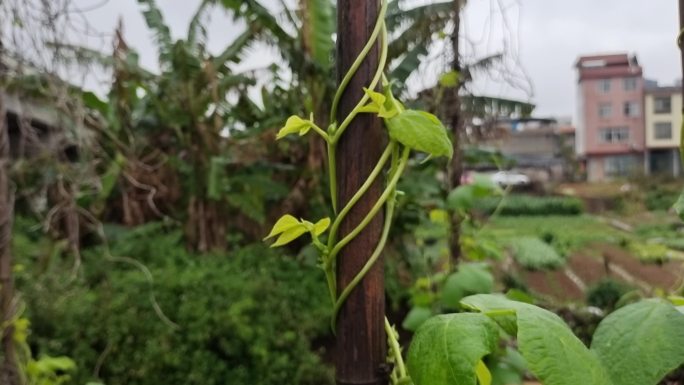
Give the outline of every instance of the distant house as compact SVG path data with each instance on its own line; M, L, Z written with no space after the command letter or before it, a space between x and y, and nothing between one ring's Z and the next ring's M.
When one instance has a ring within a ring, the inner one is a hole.
M503 155L514 161L516 168L529 170L529 172L538 171L533 174L545 173L544 180L557 180L566 179L571 172L572 162L574 158L574 130L570 125L560 124L554 119L544 118L521 118L500 120L496 123L498 136L481 142L481 145L496 149Z
M643 172L644 168L645 137L643 105L644 95L644 86L643 71L636 58L625 53L619 54L583 56L575 63L578 74L578 114L576 140L576 152L586 168L588 181L598 181L627 176L636 172Z
M676 177L683 173L678 150L681 136L680 128L682 124L682 102L681 87L660 87L656 85L645 88L645 107L646 141L647 152L645 169L647 174L660 175L668 175Z

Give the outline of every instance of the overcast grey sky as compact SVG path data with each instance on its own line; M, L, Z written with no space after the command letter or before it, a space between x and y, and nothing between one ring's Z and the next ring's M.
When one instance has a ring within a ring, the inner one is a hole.
M644 68L646 77L668 84L681 77L678 51L675 42L677 31L677 1L671 0L469 0L464 15L463 31L467 40L465 56L472 59L505 50L507 72L485 77L481 75L472 87L475 92L530 100L538 106L535 114L542 116L572 116L575 109L575 75L572 65L581 54L611 52L628 52L636 54ZM87 13L90 23L100 32L111 33L119 17L123 18L127 42L139 51L144 66L155 69L156 53L136 0L109 0L105 5ZM174 35L178 38L186 33L188 22L200 0L157 0ZM245 26L234 23L223 11L217 10L209 27L209 46L212 51L218 51L234 38ZM252 67L264 65L274 57L262 47L253 49L245 66ZM423 71L410 83L417 87L429 81L429 75L436 71ZM435 66L445 65L449 61L439 50L431 54ZM96 39L89 39L89 45L108 49L109 43ZM77 4L85 8L101 0L76 0ZM531 82L525 82L525 73Z

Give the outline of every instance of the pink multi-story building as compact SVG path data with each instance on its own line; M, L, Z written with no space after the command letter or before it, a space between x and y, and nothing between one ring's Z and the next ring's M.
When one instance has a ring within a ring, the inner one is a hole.
M581 56L575 65L578 71L578 114L576 136L576 147L577 155L585 164L588 181L598 181L627 176L636 172L643 172L645 145L644 112L643 106L644 94L644 82L642 69L635 56L623 54Z

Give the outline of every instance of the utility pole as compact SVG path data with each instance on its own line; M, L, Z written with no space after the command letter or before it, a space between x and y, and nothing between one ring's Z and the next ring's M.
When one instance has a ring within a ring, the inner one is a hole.
M338 385L386 385L388 376L381 371L386 359L386 337L384 329L385 302L383 261L379 260L351 293L341 308L337 321L336 368L336 380ZM379 118L370 114L359 114L341 137L337 149L337 162L338 207L343 207L368 177L381 155L386 140ZM338 84L368 41L378 17L380 4L378 0L337 0L337 76ZM380 212L366 228L345 247L337 258L337 285L339 294L363 267L380 239L383 216ZM369 53L347 87L340 101L337 119L340 123L364 95L363 88L369 85L378 65L380 45L376 45ZM340 227L340 238L350 232L366 215L379 198L382 187L379 179L372 186L344 219Z
M1 339L3 359L0 369L0 382L4 385L18 385L18 377L15 346L13 338L14 329L11 321L14 315L13 306L13 300L14 296L12 270L13 263L12 259L11 248L13 213L13 198L10 186L9 170L10 160L10 153L9 130L6 109L4 102L4 82L6 74L6 69L4 65L4 50L0 40L0 313L0 321L3 325Z
M449 89L452 94L450 98L447 98L452 105L446 111L451 111L450 124L452 131L453 156L448 167L448 190L450 191L460 186L463 172L463 146L461 142L464 124L459 93L461 86L460 79L457 85ZM454 55L451 67L451 70L461 74L462 68L460 57L459 34L461 19L461 0L453 0L454 14L453 18L454 28L451 38L452 50ZM462 220L460 214L456 212L451 212L451 232L449 238L450 259L455 262L461 258L460 233L460 227Z

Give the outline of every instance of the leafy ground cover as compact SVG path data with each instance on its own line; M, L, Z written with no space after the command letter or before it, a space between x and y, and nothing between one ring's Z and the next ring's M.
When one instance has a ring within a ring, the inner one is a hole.
M634 288L645 294L652 294L658 291L671 292L681 285L683 277L682 263L675 258L645 258L659 248L657 255L669 255L675 250L668 250L663 244L651 243L658 237L677 242L678 227L661 220L664 214L652 215L652 220L642 220L642 226L634 226L634 231L630 232L613 227L608 220L589 215L573 216L562 216L494 217L482 231L502 245L519 245L509 248L509 258L497 264L495 271L500 281L511 287L520 287L555 302L584 302L590 290L604 279L612 279ZM550 248L564 258L549 257L552 253L542 251ZM635 220L627 219L626 224L639 223ZM538 247L525 247L526 243ZM665 247L666 253L659 249Z

